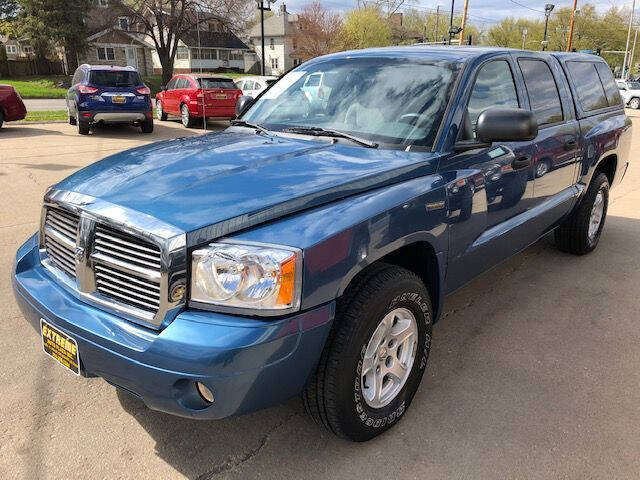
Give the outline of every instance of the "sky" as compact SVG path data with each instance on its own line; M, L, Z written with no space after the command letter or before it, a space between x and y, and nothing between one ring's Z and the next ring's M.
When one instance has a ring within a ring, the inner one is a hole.
M572 6L574 0L469 0L469 17L472 23L479 24L489 27L494 23L508 16L538 18L543 17L545 3L555 3L556 8ZM450 11L451 5L451 0L405 0L404 8L415 8L425 11L436 10L436 5L440 5L440 12ZM589 3L595 5L599 11L603 12L612 6L631 6L632 0L594 0L590 1L578 0L578 6ZM357 0L319 0L330 9L341 10L347 10L355 7ZM285 2L289 11L295 13L312 0L277 0L275 7ZM465 0L455 0L455 11L461 11Z

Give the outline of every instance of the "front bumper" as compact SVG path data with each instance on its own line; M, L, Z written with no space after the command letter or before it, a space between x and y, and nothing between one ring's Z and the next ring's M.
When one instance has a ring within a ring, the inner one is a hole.
M268 321L193 310L185 311L163 330L158 332L134 324L111 313L83 303L57 283L39 262L37 235L33 235L18 251L12 275L15 296L26 319L39 332L41 317L77 340L83 375L97 376L140 397L149 408L185 417L205 419L217 419L252 411L279 403L299 393L316 367L333 319L335 307L334 302L279 320ZM200 398L195 388L195 381L204 383L214 394L215 400L210 406Z

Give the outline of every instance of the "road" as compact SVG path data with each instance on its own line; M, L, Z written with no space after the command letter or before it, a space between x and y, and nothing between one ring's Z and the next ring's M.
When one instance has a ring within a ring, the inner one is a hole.
M435 326L433 348L427 372L411 408L392 431L364 445L336 439L306 418L298 401L241 417L214 422L197 422L150 411L138 401L120 393L100 379L76 379L43 355L37 334L24 321L12 296L9 275L15 250L38 226L42 196L47 186L103 156L152 140L135 129L120 128L81 138L70 125L50 125L11 125L0 131L0 190L4 196L0 209L0 300L4 306L0 332L0 388L3 404L0 416L0 471L6 479L102 478L137 479L363 479L504 479L636 479L640 470L640 302L640 159L636 157L622 185L614 190L602 242L594 254L578 258L558 252L547 237L447 299L443 320ZM175 123L158 124L153 140L193 133ZM640 148L640 135L635 134L634 153Z
M22 99L26 107L28 112L33 111L60 110L66 110L66 103L65 99Z

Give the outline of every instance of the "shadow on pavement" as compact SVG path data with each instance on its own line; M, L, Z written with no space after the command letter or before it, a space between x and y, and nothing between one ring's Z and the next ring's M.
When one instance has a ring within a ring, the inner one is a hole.
M9 123L0 128L0 139L11 139L51 135L65 135L65 133L50 129L37 127L27 124L15 124L13 125ZM49 124L52 125L60 125L58 124Z

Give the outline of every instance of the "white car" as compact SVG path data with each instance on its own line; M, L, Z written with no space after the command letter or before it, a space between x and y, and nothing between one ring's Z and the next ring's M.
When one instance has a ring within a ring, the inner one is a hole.
M249 96L256 97L269 86L278 80L278 78L273 76L252 76L250 77L243 77L236 80L235 82L238 89L242 90L243 94Z
M626 106L630 108L636 109L640 109L640 82L628 81L617 80L617 84L621 95L623 99Z

